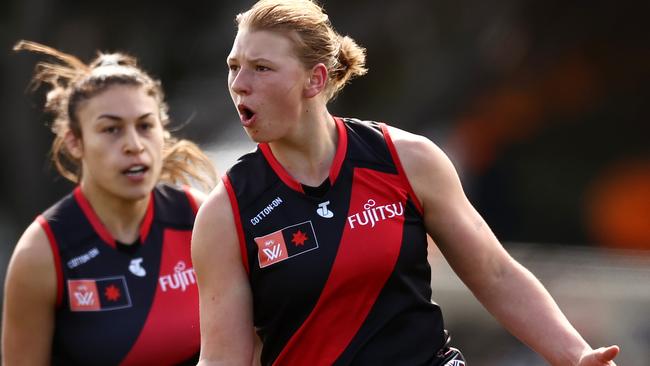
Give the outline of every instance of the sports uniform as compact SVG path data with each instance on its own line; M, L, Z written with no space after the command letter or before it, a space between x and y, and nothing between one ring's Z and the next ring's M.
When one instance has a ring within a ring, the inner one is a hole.
M79 187L54 205L37 218L47 235L54 255L57 275L57 304L52 352L52 364L71 365L152 365L195 364L200 345L197 287L190 254L190 238L197 207L190 193L165 185L158 185L154 190L140 230L140 242L132 245L128 252L119 249L120 244L115 241L97 217Z
M253 295L254 323L264 344L261 357L263 365L441 365L452 359L444 352L447 339L439 306L431 302L430 269L427 259L427 243L420 205L404 173L385 125L374 122L335 118L338 131L338 145L327 182L317 189L305 187L293 179L274 157L268 145L263 143L253 152L243 156L228 172L224 178L236 221L244 265L248 272Z

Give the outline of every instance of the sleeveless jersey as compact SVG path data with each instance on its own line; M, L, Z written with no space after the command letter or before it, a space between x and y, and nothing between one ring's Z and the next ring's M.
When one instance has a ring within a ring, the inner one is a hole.
M57 305L52 351L52 364L71 365L153 365L195 364L200 346L197 287L190 254L190 238L197 206L190 194L166 185L159 185L154 190L140 230L140 243L132 254L117 250L115 241L96 215L79 187L54 205L37 218L47 235L54 255L58 281Z
M244 265L248 272L253 296L254 324L264 344L261 357L263 365L433 365L439 362L434 354L446 344L441 310L431 299L431 273L427 258L427 242L420 205L406 177L385 124L335 118L338 131L338 146L329 176L330 187L322 197L307 196L301 184L294 180L275 158L267 144L259 144L256 150L241 157L223 178L235 216Z

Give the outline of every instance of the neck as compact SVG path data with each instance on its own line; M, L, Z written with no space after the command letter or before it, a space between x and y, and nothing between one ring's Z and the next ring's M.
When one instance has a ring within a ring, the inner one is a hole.
M150 198L150 195L138 200L129 200L120 198L91 184L84 184L82 181L81 189L96 215L115 240L125 243L131 243L136 241L139 237L140 227L147 210Z
M300 183L312 186L319 186L328 176L337 149L338 135L335 121L325 108L323 109L312 113L307 112L304 117L296 125L296 131L286 138L276 141L270 142L269 145L275 157L293 178Z

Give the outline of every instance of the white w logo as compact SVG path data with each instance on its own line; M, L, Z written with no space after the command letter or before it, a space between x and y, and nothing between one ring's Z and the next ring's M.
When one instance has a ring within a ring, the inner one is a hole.
M93 305L94 301L93 292L89 292L86 291L82 292L75 292L74 294L77 300L79 305L86 306Z
M465 362L461 360L453 360L449 362L444 366L465 366Z
M278 258L282 253L281 249L280 244L276 244L276 245L271 248L273 249L267 248L263 248L263 251L266 255L269 260L274 260Z

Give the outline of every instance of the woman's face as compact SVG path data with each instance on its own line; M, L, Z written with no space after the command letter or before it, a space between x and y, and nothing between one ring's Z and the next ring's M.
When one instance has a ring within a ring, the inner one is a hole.
M87 190L100 191L124 200L139 200L147 197L157 182L161 172L164 140L164 131L159 116L159 106L154 97L148 95L143 87L135 86L113 85L101 93L82 103L76 112L81 126L81 139L73 138L67 145L70 152L82 161L82 174L81 183Z
M243 29L239 30L227 60L229 69L228 84L231 97L239 114L242 125L251 139L257 142L268 142L283 138L294 128L299 126L298 122L305 106L304 92L309 75L307 71L296 55L292 41L285 34L271 31Z

